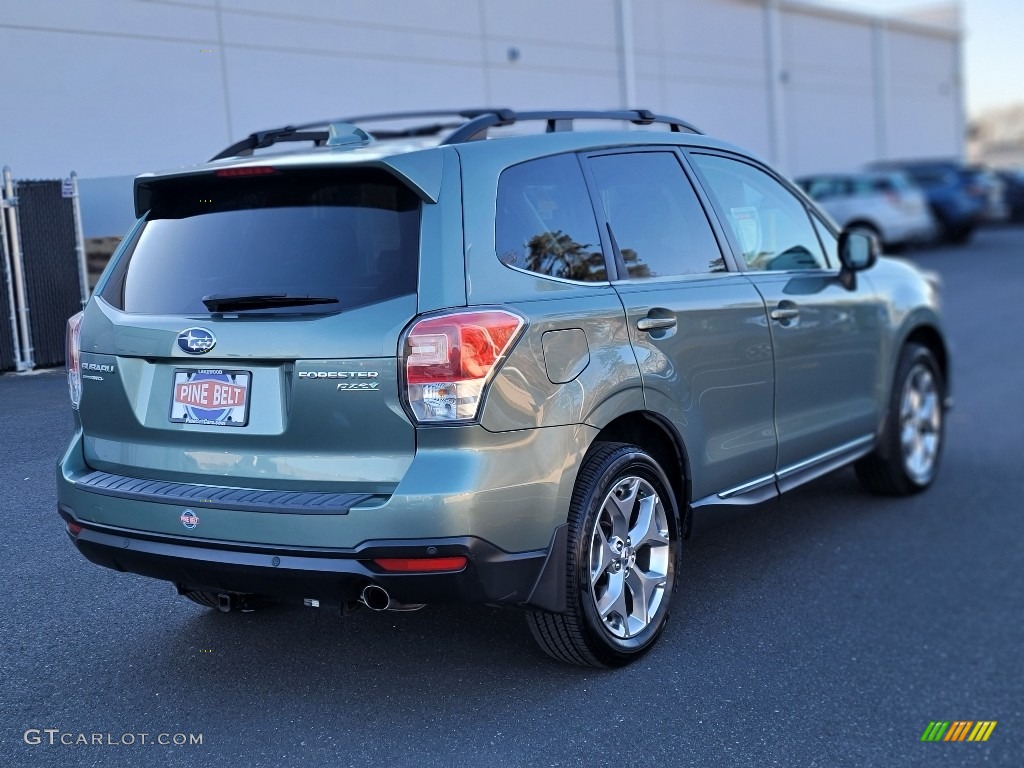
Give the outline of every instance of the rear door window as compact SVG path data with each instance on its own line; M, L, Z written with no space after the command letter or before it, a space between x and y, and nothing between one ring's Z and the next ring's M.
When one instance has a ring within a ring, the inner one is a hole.
M390 174L376 169L334 169L330 171L277 173L242 178L206 176L156 181L149 193L151 208L144 226L117 265L101 296L127 313L188 314L209 313L204 297L280 295L334 299L320 304L246 310L260 312L319 314L337 312L416 292L417 287L420 203L418 197Z
M677 276L726 271L725 263L705 212L676 155L671 152L637 152L591 157L589 162L607 221L611 228L628 276L632 279Z

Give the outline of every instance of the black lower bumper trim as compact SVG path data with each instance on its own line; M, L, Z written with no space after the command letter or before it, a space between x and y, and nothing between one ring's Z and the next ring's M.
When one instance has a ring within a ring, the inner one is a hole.
M75 546L89 560L104 567L172 582L193 590L229 593L256 594L287 602L298 602L312 597L327 605L337 605L356 600L365 586L374 583L386 589L393 600L403 603L489 603L521 606L541 598L535 588L546 565L551 568L547 550L510 554L477 537L372 541L354 550L336 551L290 549L286 552L249 546L243 550L231 546L219 547L213 542L201 546L164 537L106 528L78 520L67 508L61 508L61 517L83 527L77 536L70 536ZM443 557L462 555L468 559L466 567L458 572L428 573L397 573L384 571L372 562L374 558L404 558Z

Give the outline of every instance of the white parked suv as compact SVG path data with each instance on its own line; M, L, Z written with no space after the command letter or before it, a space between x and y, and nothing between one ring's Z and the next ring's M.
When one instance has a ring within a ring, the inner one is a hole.
M840 227L863 231L876 237L882 245L890 248L933 239L936 233L936 224L928 206L926 196L904 173L896 171L814 175L797 179L797 184L829 214Z

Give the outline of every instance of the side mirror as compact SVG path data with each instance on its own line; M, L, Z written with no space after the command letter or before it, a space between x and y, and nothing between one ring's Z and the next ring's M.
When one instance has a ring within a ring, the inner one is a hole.
M876 263L879 250L878 244L874 236L855 229L851 230L844 229L840 234L838 241L838 254L842 267L839 277L843 286L849 290L854 290L856 286L856 272L870 268Z
M872 236L856 230L842 230L838 240L838 254L844 272L852 273L870 268L876 263L879 249L876 239Z

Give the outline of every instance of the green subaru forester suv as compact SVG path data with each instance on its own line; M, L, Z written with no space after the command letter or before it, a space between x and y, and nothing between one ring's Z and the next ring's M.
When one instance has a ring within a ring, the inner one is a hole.
M257 132L202 165L136 179L136 224L117 251L84 311L68 322L68 375L76 429L57 470L59 510L75 547L97 565L171 581L183 597L224 612L270 600L334 609L412 610L429 603L467 602L520 608L541 648L560 661L602 667L625 665L651 648L665 626L678 585L684 540L720 513L764 501L848 463L873 493L910 494L928 488L937 473L948 397L949 359L939 316L938 281L902 261L877 258L875 241L860 233L842 233L791 183L755 157L675 119L640 110L616 112L475 111L371 116ZM291 152L272 147L290 141L313 143Z

